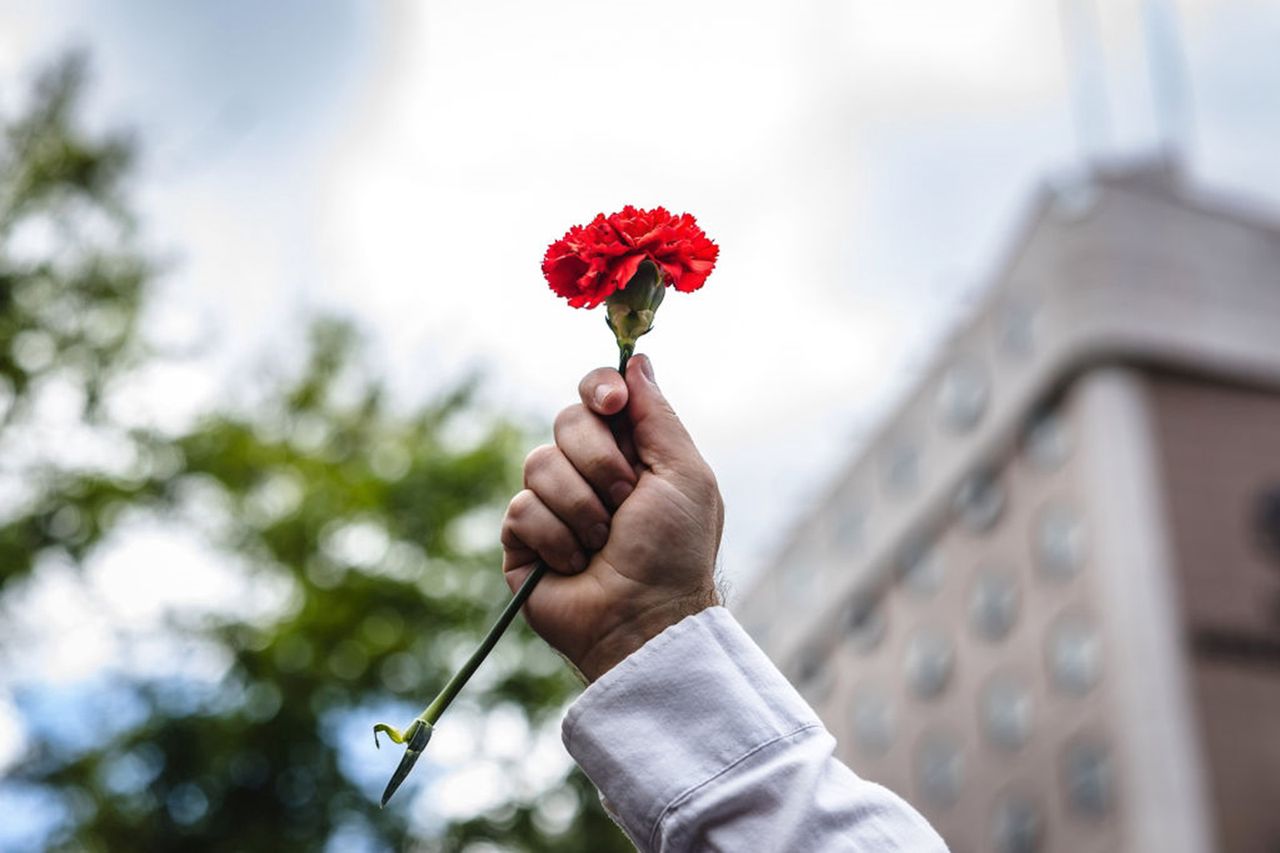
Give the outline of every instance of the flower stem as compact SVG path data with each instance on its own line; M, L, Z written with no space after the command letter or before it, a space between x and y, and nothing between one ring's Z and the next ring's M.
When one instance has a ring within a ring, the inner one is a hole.
M433 725L443 713L494 647L549 567L545 562L538 560L529 575L502 612L477 649L418 718L429 725Z
M426 747L436 722L492 650L548 568L545 562L538 560L520 588L506 606L477 649L445 686L427 708L402 731L384 723L374 725L375 746L379 732L385 733L393 742L406 744L406 751L384 791L380 802L384 807L408 775Z
M489 630L476 650L453 676L430 704L402 731L383 723L374 726L376 745L378 731L387 734L394 743L407 743L406 753L382 796L384 806L406 777L426 745L435 724L495 646L548 569L545 561L537 560L525 580ZM619 372L625 375L628 362L634 351L634 344L620 345Z

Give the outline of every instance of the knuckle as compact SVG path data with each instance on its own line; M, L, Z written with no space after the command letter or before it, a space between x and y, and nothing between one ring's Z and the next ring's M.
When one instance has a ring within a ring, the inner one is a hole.
M526 456L523 467L526 474L532 471L538 470L549 464L552 458L558 451L553 445L545 444L533 448Z
M561 410L557 415L555 419L553 428L554 434L558 437L566 430L571 428L578 423L585 412L584 407L580 404L575 404L567 407Z
M715 495L717 501L720 496L720 492L717 478L712 468L704 462L701 464L702 472L702 476L708 490Z
M599 508L598 499L592 494L586 493L574 497L570 503L569 511L578 524L588 524L596 520L603 515Z
M508 505L506 516L508 523L516 523L527 517L538 500L535 494L531 490L525 489L513 496Z
M634 473L620 450L605 449L594 455L589 464L597 479L612 485L614 481L621 480L634 483L635 478Z
M520 547L521 543L512 520L509 517L504 519L500 529L499 538L504 550L507 551ZM504 556L504 565L506 561Z

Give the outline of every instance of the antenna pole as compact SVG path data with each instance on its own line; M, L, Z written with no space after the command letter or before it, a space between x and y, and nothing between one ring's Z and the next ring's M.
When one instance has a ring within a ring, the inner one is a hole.
M1106 82L1106 64L1093 0L1060 0L1064 51L1072 99L1078 148L1085 166L1102 154L1111 141L1111 131Z
M1154 115L1160 150L1169 165L1177 165L1183 160L1192 127L1187 69L1175 10L1169 0L1143 0L1143 15Z

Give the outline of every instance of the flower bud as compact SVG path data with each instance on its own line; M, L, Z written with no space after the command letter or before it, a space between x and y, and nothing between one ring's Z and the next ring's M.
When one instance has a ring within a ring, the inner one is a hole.
M665 294L665 285L657 265L647 258L639 266L636 271L623 288L614 292L605 299L607 324L614 333L620 350L626 353L633 351L638 338L651 330L656 312Z

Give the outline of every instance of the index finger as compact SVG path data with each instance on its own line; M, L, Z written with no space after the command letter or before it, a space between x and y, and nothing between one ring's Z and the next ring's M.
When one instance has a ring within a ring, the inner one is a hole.
M582 402L588 409L602 416L610 416L622 411L627 404L629 393L626 383L622 376L615 368L602 367L591 371L580 381L579 391Z

